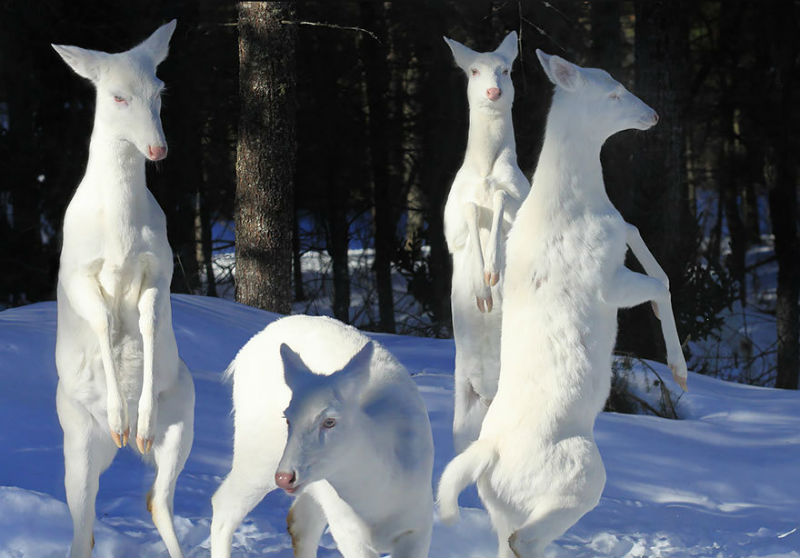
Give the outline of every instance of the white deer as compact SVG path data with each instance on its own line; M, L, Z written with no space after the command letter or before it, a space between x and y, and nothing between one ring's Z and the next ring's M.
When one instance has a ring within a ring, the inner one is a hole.
M268 492L278 487L296 496L286 520L296 556L315 556L321 535L327 523L344 558L368 558L389 551L394 558L427 556L431 536L433 507L432 491L433 441L426 408L409 373L388 351L355 329L328 317L290 316L271 323L240 350L226 373L233 376L234 446L232 469L212 499L211 554L216 558L230 556L232 536L244 517Z
M71 556L90 556L93 543L93 523L100 474L110 465L117 451L135 434L137 451L155 464L157 473L147 501L153 520L172 558L182 555L171 518L176 479L190 452L193 437L194 389L190 373L179 357L171 321L169 290L172 271L172 254L167 240L165 216L145 184L145 159L157 161L166 157L167 147L160 119L160 95L164 84L155 75L156 66L167 57L168 44L176 25L174 20L155 31L146 41L126 52L112 54L70 46L52 45L55 50L77 74L92 81L96 89L96 110L86 172L65 213L57 294L58 306L56 361L58 371L57 412L64 432L65 488L74 528Z
M494 52L478 53L453 40L445 38L457 64L468 76L467 94L470 112L468 141L464 161L452 184L444 212L445 237L453 259L451 302L456 351L455 370L455 396L453 430L455 448L458 453L477 438L483 418L496 392L499 372L500 339L503 273L505 264L505 240L520 205L530 189L530 184L518 167L511 111L515 90L509 73L517 54L517 33L511 31Z
M500 379L497 394L484 420L479 439L448 465L438 486L442 520L453 521L458 517L457 496L465 486L475 481L499 538L498 556L541 557L547 544L562 534L598 503L605 483L605 471L593 435L594 421L603 407L610 388L612 352L617 333L617 309L652 301L660 318L667 349L667 360L677 382L686 389L687 368L676 331L666 276L644 244L636 228L624 221L605 193L600 160L600 148L608 137L625 129L647 130L659 120L656 113L601 69L582 68L537 50L540 62L556 89L547 122L546 134L530 195L521 207L508 242ZM633 272L623 265L628 246L650 276Z

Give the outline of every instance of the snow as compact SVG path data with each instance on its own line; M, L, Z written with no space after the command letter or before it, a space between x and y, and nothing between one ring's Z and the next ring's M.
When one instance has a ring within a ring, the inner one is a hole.
M548 556L609 556L630 558L648 556L800 557L800 483L796 482L800 460L800 393L749 386L690 373L690 392L678 400L679 421L650 416L603 413L597 420L596 436L609 476L600 505L547 549ZM71 525L63 488L62 434L55 411L55 303L41 303L0 312L0 446L0 556L66 556L71 538ZM220 377L240 346L277 316L221 299L173 295L174 324L180 352L192 371L197 391L195 440L192 453L178 481L175 506L177 533L187 556L201 556L209 554L210 497L230 467L232 432L229 386ZM96 556L167 556L143 503L154 474L130 450L123 450L101 479L95 530ZM434 483L452 455L451 432L454 347L452 341L375 334L410 370L429 409L436 446ZM269 495L247 518L234 538L234 556L289 556L292 552L284 521L291 497L277 491ZM431 556L494 556L497 541L473 488L462 494L462 520L453 527L435 524ZM337 556L334 542L326 533L319 556ZM663 364L648 363L675 389ZM646 367L635 364L632 377L641 379Z

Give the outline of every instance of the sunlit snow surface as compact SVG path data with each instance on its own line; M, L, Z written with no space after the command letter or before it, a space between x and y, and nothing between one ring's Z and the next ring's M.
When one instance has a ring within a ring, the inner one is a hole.
M798 393L746 386L690 374L690 393L679 399L678 410L684 420L673 421L647 416L602 414L596 423L596 437L609 475L600 505L549 548L547 556L725 556L800 556L800 397ZM71 524L63 490L62 434L55 411L55 303L43 303L0 312L0 471L0 556L66 556L71 536ZM195 439L192 453L179 480L175 502L176 527L183 549L190 557L209 554L210 498L230 466L232 431L230 385L221 382L222 371L245 341L276 316L220 299L175 295L173 299L174 322L180 353L193 372L197 393ZM164 556L168 555L145 509L145 496L154 475L130 450L123 450L101 480L95 529L95 556ZM451 456L453 341L382 335L374 335L405 363L419 386L430 413L436 446L435 481ZM274 491L248 517L234 537L234 556L291 556L291 544L284 525L290 497ZM462 496L462 520L452 527L435 524L431 556L494 556L497 541L473 488ZM334 542L326 533L319 556L337 556ZM664 379L670 375L663 365L653 364Z

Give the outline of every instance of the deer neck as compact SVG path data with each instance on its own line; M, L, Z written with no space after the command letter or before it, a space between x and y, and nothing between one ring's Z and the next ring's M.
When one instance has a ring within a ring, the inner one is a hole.
M555 100L548 116L545 137L532 184L533 191L542 199L550 200L555 203L562 203L568 199L589 207L597 209L611 205L604 186L600 156L603 140L593 136L573 110L568 107L560 106Z
M506 150L511 157L516 158L516 152L512 120L510 111L476 110L472 109L470 113L469 132L464 164L472 168L481 176L489 176L497 160Z
M146 185L145 174L145 158L132 143L119 137L106 128L104 124L96 119L90 142L88 163L84 181L92 186L104 200L104 204L113 206L121 204L133 207L130 203L145 196Z
M98 207L98 220L96 224L100 229L105 247L106 257L114 260L125 259L132 248L136 232L147 218L148 204L145 174L145 158L131 143L118 137L107 129L96 119L90 142L87 170L80 187L89 189Z

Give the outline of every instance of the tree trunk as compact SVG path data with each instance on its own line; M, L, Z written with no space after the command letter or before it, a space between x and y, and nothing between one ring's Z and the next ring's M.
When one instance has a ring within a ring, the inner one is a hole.
M720 8L719 41L721 76L721 93L719 101L720 138L717 161L717 177L720 183L720 193L724 201L725 216L728 226L731 252L727 259L727 266L733 278L739 285L738 293L742 305L746 304L747 286L745 272L745 258L747 245L746 230L741 216L738 196L741 177L739 170L740 163L734 118L735 113L734 96L736 91L735 74L735 57L731 55L731 50L735 48L735 36L738 25L740 11L732 9L731 5L723 3Z
M276 312L290 313L292 297L292 247L293 183L295 160L295 86L296 80L295 57L296 31L294 25L284 25L281 21L294 20L295 7L293 2L246 2L239 2L239 92L241 106L237 152L236 229L236 300L241 303Z
M635 14L635 94L657 111L660 117L658 125L636 137L637 143L634 155L634 187L631 192L632 208L625 217L640 229L643 238L669 277L673 294L681 287L685 267L694 257L694 230L690 229L688 206L688 187L682 107L685 100L688 83L686 69L688 54L688 0L636 0L634 4ZM634 332L627 348L644 357L664 358L659 324L648 304L639 308L630 316L629 331Z
M391 175L389 159L389 134L387 128L390 119L388 103L386 95L390 87L390 73L386 61L386 52L370 37L361 37L361 50L364 61L369 115L369 131L371 154L373 185L375 259L374 263L379 311L379 330L386 332L395 332L394 304L391 271L391 263L395 245L395 222L392 215L391 200ZM386 41L386 30L382 4L371 1L365 1L360 4L363 27L378 33ZM382 10L380 14L376 13L376 9Z
M798 297L800 293L800 248L798 244L797 217L797 172L795 155L792 144L792 123L788 116L793 109L792 94L795 77L795 61L797 54L796 17L792 0L782 0L771 5L768 27L771 31L774 87L771 101L771 161L774 174L769 197L770 213L775 241L775 250L779 265L777 291L776 315L777 329L777 369L776 388L797 389L800 367Z
M295 202L295 210L293 213L292 255L293 259L292 267L293 275L294 301L304 301L306 298L303 282L302 269L302 261L301 254L299 218L297 210L297 202Z

